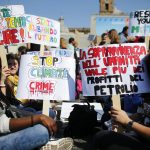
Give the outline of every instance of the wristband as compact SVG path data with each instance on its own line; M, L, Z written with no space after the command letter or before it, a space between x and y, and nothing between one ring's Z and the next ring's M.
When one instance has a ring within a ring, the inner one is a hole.
M134 121L130 121L126 124L128 125L126 126L128 130L131 130L133 125Z

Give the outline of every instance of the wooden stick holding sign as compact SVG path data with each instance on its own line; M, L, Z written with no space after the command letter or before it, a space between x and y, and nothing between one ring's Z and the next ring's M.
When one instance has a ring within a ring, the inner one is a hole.
M48 116L49 116L49 109L51 106L50 101L48 100L43 100L43 105L42 114L44 114ZM44 45L41 45L40 48L40 56L43 56L44 54Z
M147 51L149 51L150 50L149 48L150 44L149 46L150 42L150 37L148 36L145 37L145 42Z
M5 50L4 46L0 46L0 56L2 65L2 69L4 66L8 68L8 65L6 57L6 48ZM5 79L2 74L0 81L1 81L0 84L1 89L3 93L6 93L5 82L4 84L5 81Z
M113 106L117 107L117 108L121 109L121 104L120 95L112 95L112 100ZM122 133L123 132L123 128L122 127L117 125L117 127L115 127L116 124L112 122L112 129L116 132Z
M112 95L112 99L113 105L114 106L121 109L121 108L120 95Z
M5 50L4 46L0 46L0 56L2 63L2 69L4 66L8 68L8 65L6 55L6 48ZM1 85L4 84L4 80L5 79L1 78Z

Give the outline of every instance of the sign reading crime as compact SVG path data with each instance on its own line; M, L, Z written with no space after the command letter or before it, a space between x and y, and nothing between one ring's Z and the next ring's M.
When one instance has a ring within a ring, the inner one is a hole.
M109 95L124 94L141 93L145 93L150 91L150 84L147 74L147 70L144 62L144 58L146 54L146 48L144 43L130 43L126 44L113 44L109 45L106 47L104 46L92 47L85 50L81 50L80 53L80 62L82 78L83 91L83 95L86 96L100 96Z
M129 29L129 35L134 36L150 36L150 10L137 10L139 11L131 12L130 14Z
M31 99L35 99L60 100L73 100L75 97L75 60L71 58L64 58L52 56L43 56L41 57L37 55L26 54L28 55L24 55L21 57L21 61L19 73L19 82L17 92L17 98Z

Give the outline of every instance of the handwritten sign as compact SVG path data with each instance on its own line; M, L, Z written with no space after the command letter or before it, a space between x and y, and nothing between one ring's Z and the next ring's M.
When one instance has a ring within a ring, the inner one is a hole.
M60 39L60 23L57 21L50 19L42 17L30 15L26 15L25 18L26 18L27 30L27 40L30 44L31 43L41 44L49 46L59 47Z
M11 5L9 6L0 6L0 38L0 45L8 45L20 43L24 42L24 36L26 24L26 20L24 16L24 7L21 5Z
M129 29L129 35L134 36L150 36L150 10L137 10L139 11L131 12L130 14Z
M8 45L22 43L32 43L41 44L49 46L59 47L60 39L60 23L57 21L50 19L42 17L24 14L24 11L23 6L17 6L13 5L9 7L0 7L0 45Z
M69 57L74 58L74 52L72 50L64 49L51 48L50 50L46 51L44 51L44 56L51 55L57 57ZM36 51L31 51L33 52L27 52L27 54L36 55L40 55L40 52Z
M19 15L23 15L25 13L24 10L24 6L22 5L7 5L5 6L0 6L0 18L7 18L13 16Z
M106 46L108 47L102 46L94 47L86 49L87 50L80 51L80 62L82 78L83 91L83 95L86 96L98 96L124 94L141 93L145 93L150 91L150 84L149 79L147 75L147 70L145 66L144 60L143 60L146 54L146 48L144 43L130 43L128 44L113 44Z
M24 55L21 57L21 61L19 73L19 81L17 93L17 98L39 99L56 100L73 100L75 97L75 60L71 58L65 58L49 56L42 56L42 57L35 55L31 55L26 54L28 55Z
M50 52L54 55L52 56L61 57L69 57L74 58L74 51L67 49L60 49L52 48L54 49L50 49Z

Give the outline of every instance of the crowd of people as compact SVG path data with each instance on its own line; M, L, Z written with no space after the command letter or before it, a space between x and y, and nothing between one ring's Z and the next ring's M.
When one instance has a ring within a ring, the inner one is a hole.
M73 145L73 139L68 137L53 141L48 141L57 131L57 125L55 120L56 116L55 110L51 109L48 116L42 114L42 101L33 100L25 99L16 99L16 92L18 84L18 74L19 66L21 55L25 54L29 51L40 51L40 45L36 45L32 43L26 46L22 46L18 48L18 54L7 54L8 67L2 66L2 62L0 57L0 149L7 150L21 150L44 149L47 145L52 147L55 149L66 150L72 149ZM107 127L93 135L93 142L91 147L96 150L98 149L103 150L135 150L139 149L150 150L150 122L144 120L150 118L150 105L146 103L146 108L144 109L145 104L143 100L147 99L140 94L132 94L132 100L138 99L139 100L136 104L134 113L138 113L138 116L138 117L133 116L135 115L129 116L126 107L118 108L112 105L111 96L99 97L95 97L92 99L98 99L98 102L101 102L104 110L104 114L102 117L102 122L104 123L110 120L114 122L115 126L121 126L126 130L122 133L111 131ZM101 39L100 43L93 44L97 46L100 45L115 44L139 42L144 42L144 37L128 37L128 28L129 27L125 26L120 34L115 29L111 29L109 32L101 34ZM80 99L80 94L82 94L82 84L80 70L78 48L75 38L71 37L68 41L64 38L60 38L60 49L68 49L73 51L76 62L76 99ZM12 106L18 110L23 110L24 114L27 112L31 112L24 115L20 116L13 112L11 108ZM125 102L129 99L131 95L124 95L122 98L125 106ZM143 108L144 111L139 113L138 112L139 107ZM147 65L150 61L149 53L147 59ZM44 49L48 49L46 45Z

